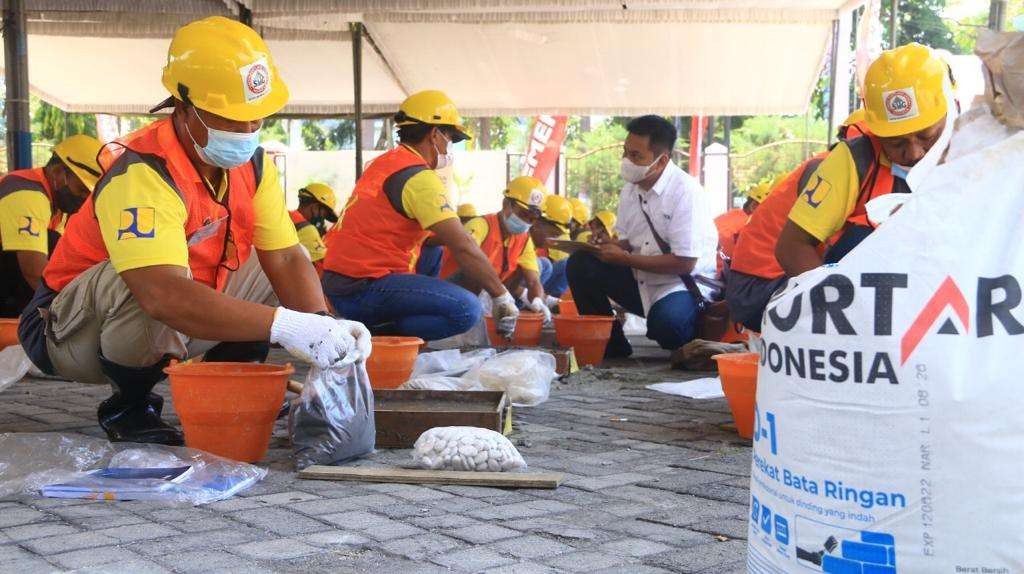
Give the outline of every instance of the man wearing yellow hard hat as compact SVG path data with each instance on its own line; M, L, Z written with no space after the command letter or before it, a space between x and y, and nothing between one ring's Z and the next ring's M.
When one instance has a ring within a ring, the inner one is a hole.
M444 184L436 172L452 164L453 145L470 137L453 102L441 91L429 90L413 94L404 101L395 117L400 145L373 160L359 179L339 222L325 237L327 251L323 281L325 291L336 309L369 325L375 333L416 336L426 340L444 339L468 331L482 319L482 305L475 295L456 285L415 273L422 244L432 232L468 278L478 284L492 304L499 332L511 336L519 313L514 300L481 250L461 225Z
M336 197L332 188L322 183L310 183L298 191L299 207L289 213L295 228L300 243L307 251L315 267L320 268L326 251L322 238L327 222L336 223L338 219L336 212Z
M85 135L74 135L55 145L50 159L44 167L13 171L0 178L0 318L13 318L19 316L39 284L44 269L70 215L76 213L95 186L100 174L97 158L102 144L95 138Z
M574 197L569 199L572 209L572 218L569 225L570 238L575 241L588 242L590 238L590 232L588 228L588 224L591 219L591 211L589 205L582 200Z
M569 199L558 195L548 195L543 203L541 216L531 230L531 237L537 249L538 260L542 285L547 296L546 300L550 306L557 304L559 298L568 288L568 280L566 274L566 267L569 253L547 246L547 240L551 239L566 240L570 239L570 226L573 220L573 207Z
M866 203L885 194L911 192L906 180L910 170L937 144L945 129L948 114L956 114L949 68L931 49L915 43L884 52L870 66L866 74L864 94L865 123L868 133L862 137L839 143L821 163L802 189L776 245L776 257L788 276L794 276L826 263L838 261L872 232L875 225L868 219ZM823 257L817 247L839 232L839 238Z
M616 238L615 228L617 221L617 216L615 212L607 210L602 210L597 212L593 218L588 223L588 229L590 234L591 242L598 245L612 240Z
M22 316L18 335L30 358L42 371L82 382L111 385L114 393L98 407L99 422L111 440L181 445L182 433L161 420L163 397L151 392L169 361L205 355L205 361L264 361L271 343L278 343L297 357L327 369L350 354L370 355L370 335L362 325L329 317L316 272L299 245L274 165L257 145L263 119L280 111L289 99L288 91L262 38L249 27L223 17L209 17L180 27L171 41L162 83L172 96L155 109L172 106L172 114L118 140L101 159L104 174L80 214L72 217L34 296Z
M465 224L465 229L490 263L491 268L500 278L509 292L518 294L521 301L526 308L549 317L549 311L544 302L545 297L540 278L540 264L530 232L540 217L547 193L545 186L536 177L520 176L509 182L505 193L501 212L474 218ZM481 289L475 278L466 273L457 260L446 253L440 276L475 293Z

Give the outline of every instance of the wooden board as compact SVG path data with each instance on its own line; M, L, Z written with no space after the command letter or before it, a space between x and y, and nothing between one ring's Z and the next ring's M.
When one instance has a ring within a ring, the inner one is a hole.
M374 412L377 435L376 444L378 448L411 448L418 437L431 428L447 426L469 426L489 429L500 433L504 431L509 402L505 393L498 391L451 391L374 389Z
M564 477L562 473L502 473L424 470L420 469L351 467L313 465L299 472L298 477L304 479L349 481L383 483L424 484L464 485L509 488L557 489Z

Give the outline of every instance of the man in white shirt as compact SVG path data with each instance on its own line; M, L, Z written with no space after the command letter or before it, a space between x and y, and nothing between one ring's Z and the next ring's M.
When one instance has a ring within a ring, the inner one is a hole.
M601 241L598 254L578 252L570 258L567 271L571 289L580 314L612 315L610 299L630 312L647 318L648 337L666 349L675 350L694 338L699 304L680 276L690 275L705 299L713 295L717 233L701 184L670 161L677 135L674 126L663 117L650 115L635 118L627 125L628 135L623 146L621 175L625 183L620 194L616 228L618 239ZM633 353L619 323L615 323L605 357L625 357Z

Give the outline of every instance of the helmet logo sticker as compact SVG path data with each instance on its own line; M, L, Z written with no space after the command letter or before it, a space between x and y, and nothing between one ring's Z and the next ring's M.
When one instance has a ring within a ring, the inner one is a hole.
M543 202L544 196L543 192L539 189L534 189L530 191L529 201L529 205L539 207Z
M892 122L905 120L914 118L918 116L918 106L916 100L916 95L913 87L885 92L882 95L888 121Z
M260 59L250 64L239 69L243 82L243 91L247 103L259 99L269 93L270 89L270 73L266 63L266 59Z

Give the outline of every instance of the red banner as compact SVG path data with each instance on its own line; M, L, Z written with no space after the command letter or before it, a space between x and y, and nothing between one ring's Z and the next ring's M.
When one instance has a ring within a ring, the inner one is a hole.
M567 116L550 116L542 115L536 117L531 128L522 173L536 177L547 185L550 191L555 190L548 180L554 173L559 158L561 146L565 138L567 120Z

